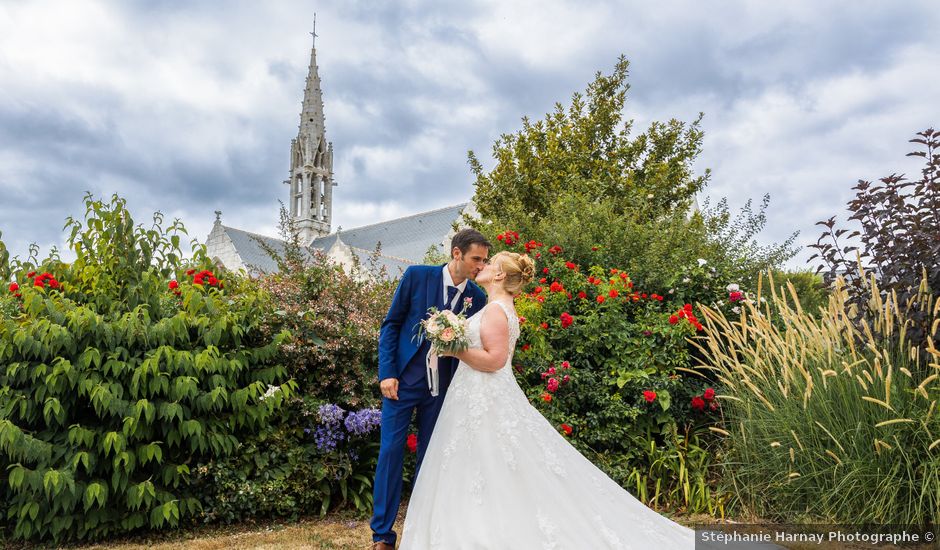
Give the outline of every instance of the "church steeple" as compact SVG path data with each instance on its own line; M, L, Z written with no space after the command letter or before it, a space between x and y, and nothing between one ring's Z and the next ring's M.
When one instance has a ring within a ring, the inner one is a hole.
M322 95L316 59L316 22L314 17L313 41L303 101L298 135L292 142L290 176L290 209L291 217L300 232L301 240L306 244L318 237L329 234L331 221L332 187L336 185L333 179L332 164L332 144L326 141Z

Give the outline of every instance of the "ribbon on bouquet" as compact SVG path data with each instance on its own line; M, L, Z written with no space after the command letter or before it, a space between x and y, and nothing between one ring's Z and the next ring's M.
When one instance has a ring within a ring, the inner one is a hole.
M426 371L429 388L432 396L438 396L439 392L439 379L438 356L432 346L426 357Z

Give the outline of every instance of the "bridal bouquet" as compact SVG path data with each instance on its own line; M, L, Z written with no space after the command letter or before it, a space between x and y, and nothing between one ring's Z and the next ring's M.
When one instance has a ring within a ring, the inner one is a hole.
M431 353L438 355L442 353L452 354L468 349L469 341L467 336L468 326L467 320L463 313L457 314L449 310L438 311L436 307L431 307L428 311L429 317L421 322L417 337L427 339L431 344ZM470 306L465 304L465 309ZM464 301L470 301L469 297Z

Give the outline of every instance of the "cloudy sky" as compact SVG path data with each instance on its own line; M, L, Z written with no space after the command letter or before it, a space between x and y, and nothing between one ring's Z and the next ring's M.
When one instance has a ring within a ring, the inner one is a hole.
M472 178L465 159L470 148L487 159L494 139L519 128L522 115L539 118L625 54L632 63L627 114L641 131L653 120L691 120L704 111L705 148L696 168L714 170L707 197L727 197L733 207L772 194L764 241L781 241L798 229L800 245L816 241L815 222L843 212L854 182L900 172L918 174L918 163L906 157L914 132L940 124L940 51L936 36L940 15L935 1L740 1L736 2L556 0L236 1L0 0L0 232L14 254L24 254L30 242L62 248L64 218L81 215L83 192L124 195L139 222L156 210L184 220L192 235L204 240L219 209L226 224L274 236L279 198L285 201L290 139L296 135L310 48L313 13L317 12L317 47L328 134L335 147L334 226L352 227L466 201L472 196ZM790 265L803 266L811 251L805 249Z

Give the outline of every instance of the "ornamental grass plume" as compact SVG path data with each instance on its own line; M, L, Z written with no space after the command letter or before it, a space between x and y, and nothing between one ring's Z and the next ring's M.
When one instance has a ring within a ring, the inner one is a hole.
M694 342L702 354L702 367L713 372L725 390L714 397L723 401L724 423L713 430L724 435L729 449L726 467L743 505L758 516L782 520L819 519L830 522L920 525L940 523L940 352L933 346L940 321L940 303L923 282L915 300L899 303L896 292L882 294L872 275L868 319L855 325L855 305L848 302L844 279L837 279L827 305L816 318L804 311L792 284L777 289L770 277L770 300L742 303L742 314L729 320L721 311L703 307L705 333ZM926 353L908 336L909 318L913 309L932 320ZM757 296L762 296L763 274L758 283Z

